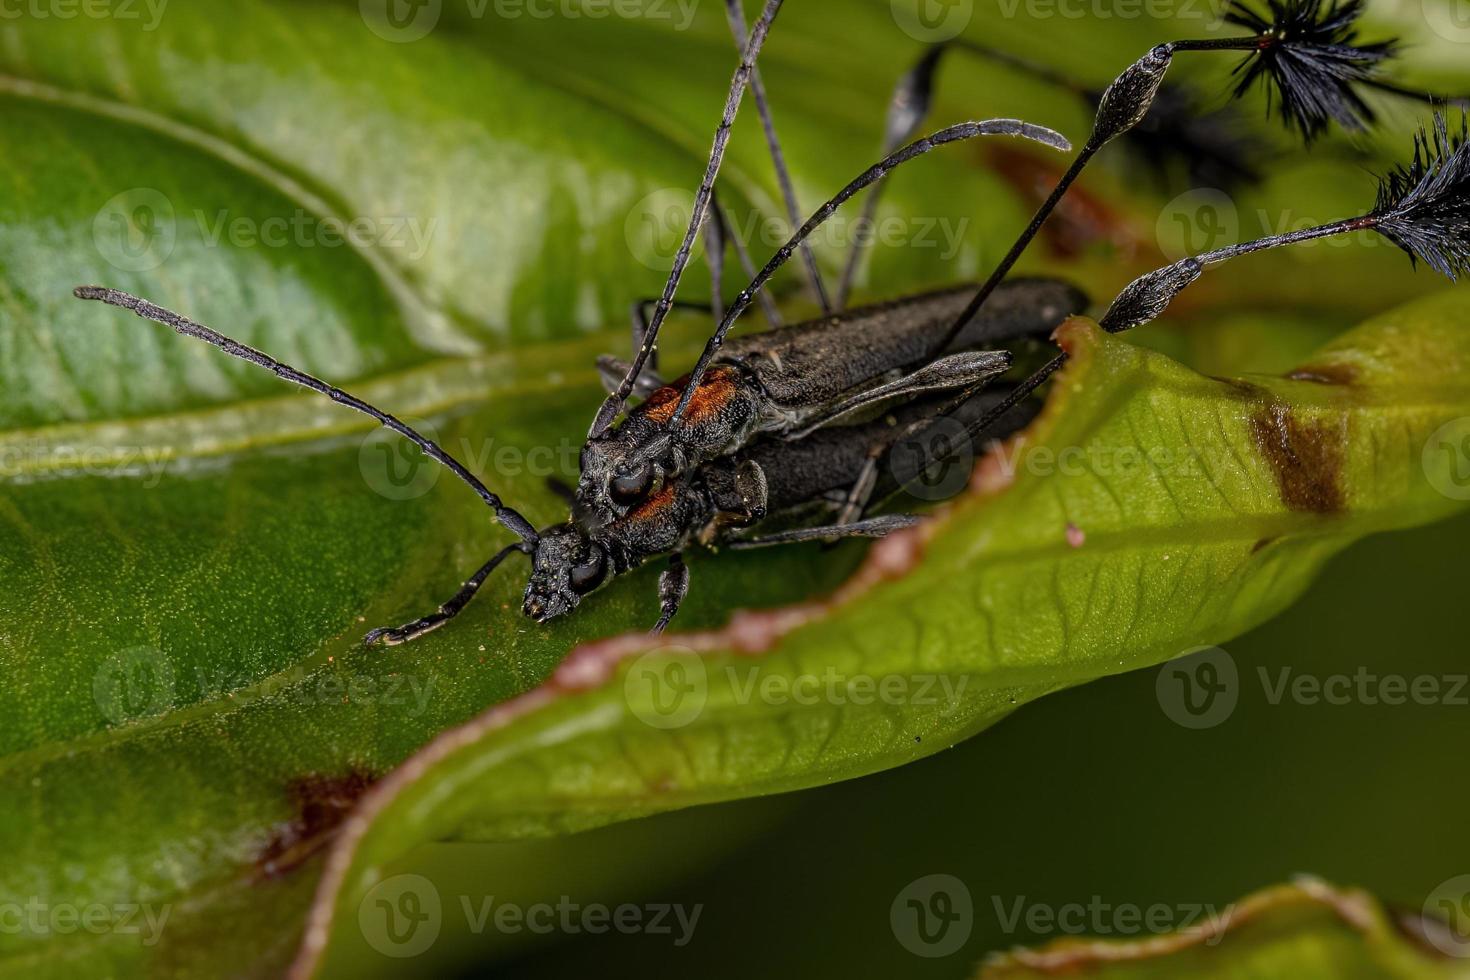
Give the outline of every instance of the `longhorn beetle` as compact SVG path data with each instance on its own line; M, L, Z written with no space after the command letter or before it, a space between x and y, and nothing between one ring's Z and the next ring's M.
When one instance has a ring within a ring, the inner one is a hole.
M654 631L665 628L688 589L688 572L680 553L695 542L752 546L847 536L879 536L914 522L912 515L890 515L747 538L738 532L775 511L821 500L833 489L858 483L863 465L892 448L873 433L873 423L845 427L799 441L767 439L738 454L716 459L667 485L633 509L599 527L587 530L570 521L539 532L443 450L402 422L343 391L176 314L121 292L97 287L79 287L76 296L123 307L269 369L284 379L320 391L400 432L470 485L521 540L498 553L435 613L400 628L372 631L369 641L404 642L440 626L460 611L490 574L509 555L519 550L533 560L522 611L539 622L564 614L602 583L658 554L671 553L670 567L659 578L661 614ZM1462 115L1459 131L1451 132L1443 114L1436 114L1432 128L1416 134L1412 159L1382 177L1374 206L1364 214L1183 259L1134 280L1117 296L1099 323L1116 333L1151 321L1210 265L1274 247L1363 230L1375 231L1451 280L1470 272L1470 126ZM1066 361L1062 353L965 425L970 438L983 434ZM992 374L1009 367L1009 355L992 352ZM777 469L784 477L773 494L766 473ZM921 414L904 432L925 425L932 416ZM978 405L976 398L964 397L959 407Z
M728 534L721 522L740 528L759 519L771 502L768 489L743 456L717 458L658 490L655 495L598 530L560 525L540 533L446 453L400 421L335 388L182 317L126 294L85 286L76 294L128 308L274 371L283 378L324 393L398 431L470 484L521 541L494 557L436 614L397 630L374 631L373 638L394 642L418 636L455 615L492 570L512 551L533 555L533 579L527 590L525 612L544 620L574 607L574 597L664 548L678 548L697 540L722 540ZM1272 246L1349 230L1372 227L1451 277L1466 268L1466 159L1464 132L1451 138L1441 117L1433 135L1420 135L1413 162L1386 178L1378 207L1362 218L1213 253L1166 268L1136 281L1116 300L1103 321L1110 329L1123 329L1156 316L1172 296L1197 277L1204 264ZM807 234L860 186L873 182L914 153L876 165L816 213L741 293L725 315L692 374L677 396L671 416L675 422L701 389L702 378L731 323ZM1140 81L1131 75L1151 61L1147 56L1109 88L1095 132L1118 131L1118 119L1135 118L1146 109L1161 74L1155 63ZM907 518L878 518L798 530L784 537L768 537L764 543L854 534L886 533ZM1057 358L965 426L971 434L984 432L1061 364ZM661 581L661 629L673 613L688 583L677 549ZM816 452L827 440L856 434L845 432L783 444L785 453ZM973 358L964 396L1003 364L996 354L984 371ZM637 358L623 381L638 378ZM955 326L964 326L971 318L963 313ZM657 308L649 332L659 322ZM654 527L663 537L647 536ZM1022 241L1035 232L1036 220ZM648 339L638 353L647 354ZM843 470L844 479L858 476Z

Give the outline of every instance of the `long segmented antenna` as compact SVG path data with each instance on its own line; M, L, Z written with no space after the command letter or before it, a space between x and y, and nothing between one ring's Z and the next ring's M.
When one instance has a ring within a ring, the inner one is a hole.
M589 430L588 438L595 438L607 429L622 410L637 381L656 342L658 333L672 305L674 295L691 254L693 244L705 215L738 109L753 70L757 56L782 5L783 0L767 0L762 12L752 28L740 63L733 76L720 122L717 127L703 178L696 194L689 224L674 261L663 292L655 307L642 343L617 390L608 396L598 411Z
M1122 291L1099 322L1106 330L1117 332L1147 323L1162 313L1172 299L1211 266L1247 254L1291 244L1362 230L1372 230L1392 241L1415 262L1421 261L1452 281L1470 273L1470 144L1464 115L1459 132L1451 136L1443 114L1435 114L1432 130L1422 130L1415 136L1413 160L1381 178L1376 205L1366 214L1314 227L1221 248L1184 259L1136 279Z
M1443 114L1436 113L1431 129L1421 129L1414 139L1414 156L1408 164L1397 167L1381 179L1374 208L1365 214L1311 228L1225 247L1184 259L1141 276L1123 289L1098 323L1114 334L1144 324L1159 316L1178 293L1198 279L1206 268L1254 252L1360 230L1372 230L1389 239L1416 262L1421 261L1452 281L1470 275L1470 124L1462 113L1460 131L1452 135ZM1066 363L1068 354L1060 353L1017 387L1006 399L967 427L969 435L975 438Z
M796 227L800 221L800 208L793 183L777 133L760 70L757 66L752 71L749 86L762 126L787 215L792 227ZM830 314L834 308L828 294L819 268L809 243L804 242L800 248L802 261L808 283L824 314ZM727 18L736 47L743 50L746 43L746 24L741 0L726 0Z
M497 520L520 538L526 546L534 545L538 539L538 532L520 513L507 506L472 473L439 446L400 420L340 389L174 312L122 291L98 286L79 286L73 292L78 299L98 301L131 311L141 317L170 327L180 334L204 341L225 352L271 371L281 378L325 395L335 401L371 417L383 426L399 433L419 447L424 453L447 468L475 491L494 512Z
M1268 0L1269 19L1240 0L1231 0L1226 20L1256 32L1243 37L1177 41L1160 44L1118 76L1102 95L1091 136L1026 228L931 352L942 351L974 316L1004 278L1093 156L1107 144L1139 124L1148 112L1176 52L1241 51L1249 54L1235 69L1242 77L1235 90L1237 96L1259 81L1280 101L1280 115L1287 124L1296 126L1308 143L1333 121L1348 129L1363 129L1374 116L1354 87L1375 81L1381 63L1395 52L1396 41L1359 43L1354 26L1362 11L1362 0Z
M882 154L887 155L892 153L917 133L929 111L933 89L935 71L945 47L940 45L931 48L919 62L899 80L891 97L885 120ZM844 310L866 250L859 238L850 247L837 292L837 307ZM857 227L872 227L884 182L880 182L865 198Z
M1198 91L1186 84L1172 85L1162 84L1148 115L1127 136L1135 143L1140 159L1164 178L1176 162L1183 165L1196 185L1230 189L1231 185L1259 183L1262 178L1257 165L1266 148L1260 139L1242 127L1243 114L1233 101L1217 107L1206 106ZM941 44L1027 75L1072 95L1096 112L1104 92L1047 65L961 37Z
M979 122L967 122L948 127L911 143L870 167L815 211L803 226L776 252L759 273L735 299L701 353L672 416L670 425L680 420L711 361L734 323L778 268L789 259L798 245L849 199L864 188L880 180L895 168L940 146L981 136L1000 135L1026 138L1064 152L1071 146L1060 133L1016 119L995 119Z

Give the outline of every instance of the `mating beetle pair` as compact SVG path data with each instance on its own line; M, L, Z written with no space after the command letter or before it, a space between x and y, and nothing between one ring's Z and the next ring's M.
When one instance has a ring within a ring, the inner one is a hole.
M401 433L475 489L519 540L493 557L433 614L394 629L373 630L368 640L395 643L413 639L452 619L505 557L520 551L533 561L522 611L539 622L567 613L588 593L655 555L672 555L659 584L661 613L654 630L666 626L689 587L681 552L695 544L757 545L885 533L913 522L907 515L868 517L883 465L898 442L943 418L956 417L971 436L987 435L1064 361L1062 355L998 396L980 390L1010 366L1010 355L994 347L1043 335L1068 315L1083 311L1086 299L1062 282L1005 280L1012 266L1094 154L1144 121L1176 52L1229 49L1248 53L1240 91L1260 78L1272 86L1284 117L1309 140L1334 121L1348 128L1363 128L1372 116L1359 91L1364 85L1411 95L1377 77L1392 44L1358 44L1354 27L1361 5L1307 0L1271 0L1269 19L1234 5L1230 19L1253 32L1245 37L1161 44L1123 72L1100 96L1093 132L1022 235L978 290L963 289L900 300L726 343L726 335L774 273L839 206L901 164L946 143L985 135L1016 135L1066 150L1066 141L1051 131L1014 120L961 124L895 149L819 208L727 307L691 374L669 386L650 373L657 338L700 229L721 227L713 190L729 129L781 0L768 0L744 45L688 230L651 319L639 326L631 363L604 362L624 369L591 427L569 522L539 531L447 453L394 417L348 394L176 314L114 290L83 286L76 295L127 308L327 395ZM1454 134L1439 115L1432 130L1417 137L1413 161L1384 178L1375 207L1358 217L1191 257L1139 278L1114 300L1100 322L1111 331L1151 321L1210 264L1283 244L1361 229L1374 229L1451 279L1470 269L1470 155L1463 126ZM906 140L924 115L935 57L932 51L899 86L885 136L885 149ZM760 536L754 527L769 516L816 503L837 520ZM737 0L728 0L736 39L745 35ZM875 408L896 406L892 419L866 419ZM646 398L615 425L635 391ZM715 235L710 260L717 267L722 246ZM759 86L756 106L769 119Z

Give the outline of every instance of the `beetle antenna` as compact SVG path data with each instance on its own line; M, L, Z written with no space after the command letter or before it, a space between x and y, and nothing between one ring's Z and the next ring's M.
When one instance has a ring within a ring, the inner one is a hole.
M705 215L740 103L754 69L755 61L784 0L766 0L762 13L752 26L739 64L733 76L720 122L716 129L707 165L695 198L689 224L675 258L663 291L655 307L642 341L624 378L599 408L588 433L589 440L603 433L621 412L637 381L656 342L658 333L672 305L675 292L689 260L694 242Z
M881 152L885 156L892 153L917 134L924 119L929 113L933 94L935 74L945 47L941 44L930 48L916 65L901 77L892 94L886 114ZM844 310L866 251L860 237L850 246L837 291L836 308ZM872 227L883 188L881 182L865 199L855 227Z
M1014 136L1032 140L1062 151L1070 150L1070 144L1062 135L1050 129L1015 119L995 119L953 125L911 143L868 168L815 211L795 234L779 249L732 303L704 348L692 372L671 418L671 424L681 419L710 362L720 348L734 323L781 265L789 259L799 244L831 216L843 204L861 190L882 179L895 168L940 146L981 136L997 135Z
M1177 294L1198 278L1206 268L1239 256L1290 244L1362 230L1375 231L1403 250L1414 263L1421 261L1452 281L1470 272L1470 129L1463 114L1459 132L1452 135L1443 114L1436 114L1431 129L1421 129L1415 137L1413 159L1381 177L1375 206L1365 214L1290 233L1271 236L1189 257L1137 278L1119 294L1099 323L1112 333L1144 324L1159 316Z
M1361 0L1267 0L1267 17L1242 0L1230 0L1225 20L1254 32L1241 37L1174 41L1158 45L1118 76L1103 93L1090 137L1029 224L932 351L936 353L946 348L977 312L1032 241L1052 211L1095 154L1108 143L1136 127L1147 114L1176 52L1241 51L1248 55L1234 70L1242 77L1233 92L1238 97L1257 83L1267 86L1270 97L1279 101L1279 115L1289 125L1295 126L1309 143L1333 121L1350 130L1364 130L1375 118L1356 88L1376 81L1381 64L1397 51L1397 41L1360 42L1355 25L1364 8Z
M1405 251L1413 262L1422 262L1453 281L1470 274L1470 124L1462 113L1460 132L1451 134L1444 115L1436 113L1432 128L1421 129L1415 138L1413 159L1382 176L1374 208L1363 215L1295 232L1267 237L1189 257L1137 278L1120 293L1098 323L1114 334L1150 322L1164 311L1175 296L1201 276L1205 268L1245 254L1365 229L1377 232ZM1068 356L1062 352L1023 382L1000 404L968 427L971 437L977 436L1064 364Z
M788 219L794 228L798 225L801 213L794 185L777 132L760 70L756 66L752 71L749 84L751 95L761 122L775 174ZM809 243L801 245L801 259L808 283L824 315L829 315L834 307L828 295L823 278ZM741 0L726 0L727 20L737 48L743 50L747 40L745 19Z
M97 286L79 286L73 292L78 299L98 301L133 312L142 318L166 325L182 335L205 341L228 354L245 360L271 371L281 378L325 395L335 401L371 417L382 425L399 433L419 447L424 453L446 467L474 490L493 510L498 521L528 545L533 545L539 539L536 530L520 513L507 506L472 473L438 445L395 417L336 387L178 314L120 290Z

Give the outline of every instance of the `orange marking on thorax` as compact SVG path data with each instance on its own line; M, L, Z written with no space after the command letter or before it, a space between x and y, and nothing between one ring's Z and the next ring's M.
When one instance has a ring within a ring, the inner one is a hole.
M675 484L670 483L646 499L627 515L629 519L637 521L656 519L660 513L670 508L675 499Z
M717 413L729 404L735 394L737 373L733 368L723 367L709 370L691 398L683 418L692 423L698 423ZM685 381L666 386L654 392L641 407L646 417L651 421L662 424L670 421L684 389Z

